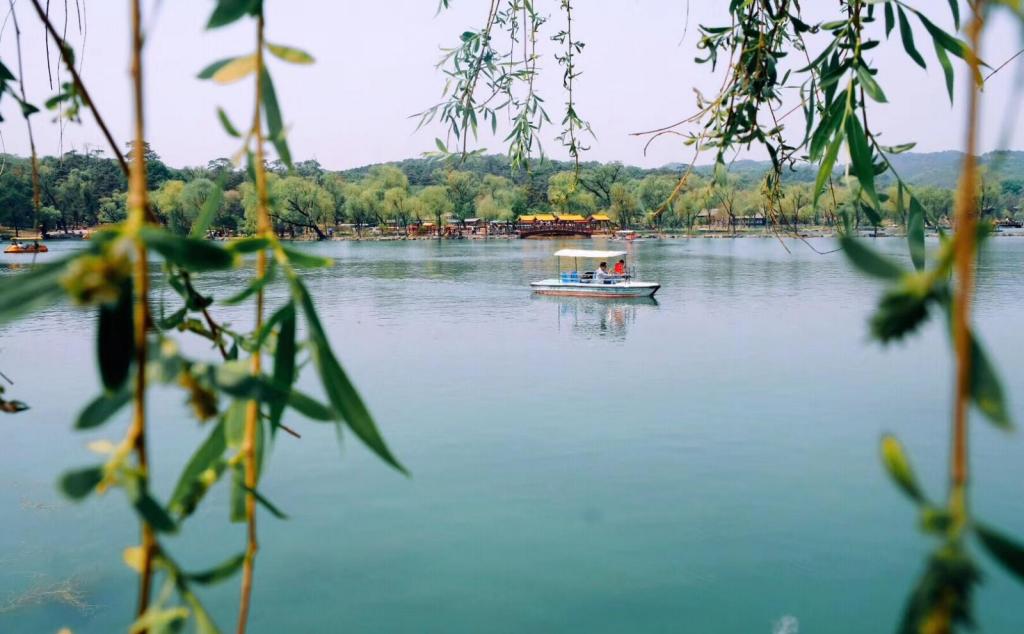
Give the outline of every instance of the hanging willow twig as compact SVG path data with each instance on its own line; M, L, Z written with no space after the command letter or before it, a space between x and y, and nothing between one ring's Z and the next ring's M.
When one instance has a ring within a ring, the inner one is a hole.
M26 124L30 146L33 196L32 197L34 220L33 225L38 227L38 222L41 194L38 156L30 116L39 110L28 101L25 87L21 40L21 33L14 5L14 0L9 0L10 12L14 27L17 53L20 97L19 101L22 114Z
M109 147L115 156L122 170L127 176L129 172L128 164L119 146L115 141L104 119L96 108L95 103L90 96L75 65L72 50L64 38L59 35L38 0L30 0L50 36L57 45L64 65L71 76L75 89L82 100L90 109Z
M258 550L255 491L257 484L257 467L256 446L261 403L254 399L247 403L242 453L244 457L246 494L245 507L247 538L237 628L238 634L245 634L250 608L255 558ZM254 157L253 165L257 197L256 207L257 223L256 237L265 239L273 233L269 213L269 194L265 167L264 142L262 123L263 83L261 79L265 71L264 44L265 19L261 11L257 17L255 61L255 97L253 121L251 131L254 142ZM263 326L264 300L264 288L257 290L255 306L255 328L258 332ZM267 259L266 250L260 250L257 255L256 268L256 278L263 278L267 271ZM250 372L255 376L261 376L261 349L255 348L250 359Z
M148 195L146 173L143 92L141 13L140 0L131 0L131 69L134 124L134 157L129 169L128 198L129 222L136 231L133 306L135 365L136 372L134 389L132 421L129 434L133 440L142 482L146 483L148 476L148 461L146 437L146 375L148 332L150 322L148 310L149 276L146 245L138 234L147 222ZM148 610L152 578L155 538L153 529L144 517L141 521L141 550L142 556L137 616L141 617Z
M978 179L977 153L981 84L970 81L967 112L965 154L956 196L954 266L957 283L953 296L951 313L954 347L956 355L956 386L954 407L951 473L950 508L962 521L966 520L966 486L968 474L967 435L967 412L971 396L971 341L970 312L975 283L974 265L977 249L977 209ZM971 49L967 61L973 76L980 74L981 36L984 25L985 0L975 0L971 3L972 17L966 28Z

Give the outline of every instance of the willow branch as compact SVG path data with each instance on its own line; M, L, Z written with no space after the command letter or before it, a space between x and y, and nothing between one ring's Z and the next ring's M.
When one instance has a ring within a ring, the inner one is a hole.
M135 237L134 287L133 314L136 380L133 397L133 418L129 433L138 461L138 466L145 484L148 480L148 462L146 442L146 393L147 333L149 326L148 304L149 280L146 247L138 231L147 223L147 186L144 141L142 51L143 41L141 31L140 0L131 0L131 72L134 104L134 159L130 170L127 202L129 211L129 222ZM141 539L142 561L138 599L137 615L141 616L148 609L152 576L155 539L152 527L142 518L141 523Z
M41 205L40 184L40 178L37 152L29 113L24 109L28 105L24 81L24 74L22 58L21 33L14 7L14 0L9 0L10 12L14 26L17 52L19 83L19 87L21 95L21 106L27 128L31 154L31 171L33 191L33 212L36 218L35 224L38 228L38 212Z
M978 0L971 5L973 16L966 30L970 46L967 60L972 72L971 77L967 116L967 134L964 161L957 193L955 214L956 232L954 247L954 268L957 281L952 303L952 325L956 363L956 390L952 432L950 505L960 520L964 517L966 501L965 488L968 474L967 439L967 411L970 397L971 367L970 305L974 287L974 260L977 247L977 203L978 169L976 157L981 88L973 78L978 76L981 34L983 27L984 0Z
M244 563L237 628L237 634L245 634L250 607L255 558L258 550L256 526L255 490L257 482L255 445L259 422L260 402L251 399L247 404L242 451L245 463L245 482L248 489L245 500L245 509L247 528L247 544ZM270 217L268 211L269 199L265 161L261 111L263 94L262 89L262 78L264 71L264 16L261 11L257 19L255 107L252 128L255 146L254 168L257 197L257 237L264 237L272 234ZM257 331L263 326L264 292L262 288L257 292L255 330ZM252 354L250 361L250 372L254 375L261 375L261 352L258 347ZM265 249L257 254L256 273L257 278L265 276L267 263Z

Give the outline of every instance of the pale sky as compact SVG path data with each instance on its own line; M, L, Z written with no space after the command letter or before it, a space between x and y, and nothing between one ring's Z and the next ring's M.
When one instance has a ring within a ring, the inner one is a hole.
M274 60L272 68L295 159L315 158L331 170L418 156L433 147L438 128L416 132L412 115L438 100L445 78L434 67L441 46L452 45L463 30L481 25L489 3L483 0L452 0L453 8L436 16L437 0L375 0L370 2L267 0L267 40L304 48L318 60L312 67L291 66ZM645 158L642 141L628 135L632 131L661 127L694 111L694 87L710 95L717 85L708 67L695 64L698 23L720 24L727 0L689 0L652 0L577 0L573 34L587 43L579 62L578 109L598 134L584 158L653 167L691 159L690 150L671 137L654 144ZM254 38L252 19L210 32L202 29L214 3L206 0L146 2L149 39L146 51L147 135L154 149L172 166L198 165L236 151L235 140L227 136L216 121L215 108L223 105L239 127L250 119L251 80L225 87L194 79L197 72L213 60L250 52ZM916 139L918 152L961 148L963 108L951 109L930 41L920 28L916 44L930 67L924 72L907 59L897 37L871 52L883 68L879 80L893 105L872 105L871 118L892 145ZM87 38L83 52L73 0L69 0L68 38L84 59L84 80L119 143L130 137L127 0L85 0ZM1016 61L991 80L985 95L983 150L1024 148L1024 130L1015 130L1009 140L1001 138L1008 115L1020 109L1013 87L1023 84ZM48 86L42 30L28 0L17 0L25 57L28 97L39 104L54 93ZM995 67L1024 46L1019 28L1005 15L991 24L982 57ZM541 90L555 123L544 136L549 156L566 157L556 142L561 73L552 57L546 55ZM15 101L4 97L0 127L6 151L23 155L29 151L26 134ZM92 116L85 112L82 125L67 125L63 135L63 149L105 146ZM42 154L58 154L62 143L50 112L34 116L37 143ZM563 25L557 0L535 0L539 10L551 16L542 46L550 53L548 38ZM13 27L8 23L0 41L0 58L16 73ZM946 29L951 27L946 0L913 0L911 5L935 9ZM483 133L476 145L494 152L504 152L501 128L497 139ZM51 2L58 23L63 23L63 2ZM963 94L965 73L958 65L958 91Z

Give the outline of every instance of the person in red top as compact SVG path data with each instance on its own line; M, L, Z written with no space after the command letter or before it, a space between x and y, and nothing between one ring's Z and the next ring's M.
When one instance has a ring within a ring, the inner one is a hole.
M625 274L624 260L620 259L614 266L614 273L619 276L624 276Z

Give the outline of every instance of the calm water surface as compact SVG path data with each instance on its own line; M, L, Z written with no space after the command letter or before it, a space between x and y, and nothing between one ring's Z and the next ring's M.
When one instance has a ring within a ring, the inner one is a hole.
M262 488L292 519L261 518L252 632L670 632L768 634L798 622L800 632L850 634L891 631L929 542L917 533L915 512L884 477L876 456L879 434L892 430L905 441L925 485L935 496L943 491L952 368L940 324L889 350L867 341L865 323L879 287L851 271L841 254L818 255L799 243L744 239L649 242L629 247L644 277L663 283L656 302L618 302L531 297L526 284L552 273L555 242L324 243L305 247L338 258L336 267L306 276L335 345L396 453L414 474L408 479L385 467L349 435L339 446L332 429L293 419L304 438L280 437ZM0 485L0 633L51 633L66 625L78 634L122 632L134 601L134 575L120 563L122 549L138 538L119 494L72 506L54 491L55 476L66 467L96 462L84 446L92 439L121 437L125 417L92 434L72 433L70 419L97 392L90 315L61 305L0 332L0 369L16 381L16 396L33 407L21 416L4 416ZM1000 366L1018 423L1024 421L1024 239L993 239L981 271L978 317L992 355ZM971 432L977 514L1009 530L1024 533L1024 440L978 423ZM167 390L152 397L155 486L164 497L204 431L183 412L181 393ZM242 526L227 526L227 487L222 485L169 547L189 568L204 568L244 548ZM1024 632L1021 588L988 561L977 611L985 633ZM233 624L237 579L203 595L223 626ZM207 276L206 287L223 297L241 285L245 272ZM80 591L85 605L69 605L50 592L64 583ZM246 311L219 313L242 327L251 317ZM902 240L877 242L905 259ZM12 256L0 256L0 274L12 273Z

